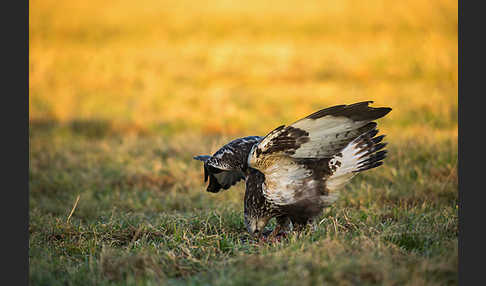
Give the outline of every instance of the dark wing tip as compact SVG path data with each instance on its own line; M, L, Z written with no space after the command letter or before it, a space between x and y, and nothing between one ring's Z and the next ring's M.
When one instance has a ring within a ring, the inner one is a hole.
M381 107L377 108L373 108L378 116L380 116L377 118L380 118L388 114L392 109L393 108L387 107Z
M387 146L387 142L383 142L385 135L383 134L379 136L375 137L379 131L376 129L374 129L360 136L357 140L361 150L361 151L357 153L363 153L360 157L359 156L360 160L358 164L357 169L352 171L355 173L378 167L383 164L383 160L387 157L388 151L383 149Z
M357 102L357 103L346 105L349 107L364 106L369 106L367 105L371 104L375 102L370 100L369 101Z
M222 186L223 189L226 190L235 185L245 177L241 176L237 178L233 181L227 184L223 185Z
M378 144L379 143L384 139L385 135L384 133L383 135L381 135L377 137L375 137L371 139L374 144ZM376 135L376 132L375 135L369 137L372 137ZM378 134L378 129L377 132Z
M334 116L341 116L350 118L355 121L370 120L374 120L382 117L389 113L392 109L389 107L371 107L368 105L374 102L372 101L365 101L347 105L339 105L323 109L316 112L306 117L306 118L311 119L318 119L327 115Z
M208 186L206 190L208 192L214 193L218 193L222 187L214 176L213 174L208 174L209 178L209 182Z
M212 157L208 155L197 155L199 156L194 156L193 159L205 162L210 158Z

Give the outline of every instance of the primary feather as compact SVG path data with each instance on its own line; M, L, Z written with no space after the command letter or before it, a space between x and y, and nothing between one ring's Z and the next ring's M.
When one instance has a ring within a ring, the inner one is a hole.
M392 109L384 107L377 108L369 107L370 101L347 105L340 105L318 111L288 126L280 126L271 132L252 148L248 160L249 167L257 169L264 174L265 178L261 191L266 200L279 209L282 215L289 215L292 221L298 224L305 224L310 219L321 213L323 208L333 203L339 196L339 189L358 172L379 166L385 157L386 152L375 152L386 146L379 143L384 137L374 137L377 133L375 120L386 115Z
M237 139L224 146L212 156L205 157L205 172L214 186L207 191L217 192L221 188L228 187L244 177L246 181L245 204L245 223L251 234L261 232L270 218L277 217L277 222L286 222L290 220L295 226L301 226L306 224L322 212L323 208L332 204L339 196L339 190L354 176L359 172L380 166L386 156L386 151L382 150L386 144L382 142L384 135L376 137L378 132L376 120L389 113L392 108L384 107L375 108L368 105L373 101L366 101L348 105L340 105L320 110L288 126L282 125L272 131L264 137L253 136Z
M254 144L258 143L261 138L260 136L250 136L236 139L226 144L218 150L211 156L205 155L196 156L193 158L204 162L204 174L205 182L209 179L207 192L218 193L221 189L226 190L241 180L245 178L245 174L247 167L247 159L250 150Z

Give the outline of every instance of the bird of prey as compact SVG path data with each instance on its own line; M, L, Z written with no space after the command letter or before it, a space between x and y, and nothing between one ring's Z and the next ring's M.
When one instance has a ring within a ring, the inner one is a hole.
M382 165L387 152L384 148L387 144L382 142L384 135L378 136L377 123L373 121L380 118L392 111L389 107L370 107L371 100L347 105L338 105L320 110L303 118L288 126L282 125L263 137L253 136L236 139L223 146L212 156L207 155L197 156L194 159L203 161L205 182L209 178L208 192L216 193L229 188L244 178L246 185L244 200L244 214L245 226L250 234L261 237L265 227L271 218L276 217L277 225L271 235L275 236L282 230L288 230L291 224L295 230L301 230L339 198L339 190L357 173Z

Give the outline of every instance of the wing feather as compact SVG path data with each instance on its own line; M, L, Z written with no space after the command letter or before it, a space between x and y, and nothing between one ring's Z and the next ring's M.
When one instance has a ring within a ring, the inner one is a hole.
M374 137L378 132L377 128L358 137L349 144L338 154L331 159L329 163L332 174L326 181L326 186L330 192L335 192L342 188L347 182L359 172L380 166L383 162L382 160L386 158L387 152L386 150L382 150L386 145L386 143L379 143L383 140L384 135Z
M194 159L199 160L204 162L204 174L205 182L209 179L207 190L209 192L218 193L221 189L226 190L241 180L245 178L245 171L247 167L247 159L250 151L253 145L259 142L262 137L256 136L250 136L236 139L226 144L214 153L212 156L206 155L195 156Z
M286 155L295 158L329 158L344 148L350 142L362 134L375 128L377 123L371 121L382 117L391 111L391 108L385 107L374 108L367 106L373 101L366 101L349 105L341 105L323 109L295 122L287 127L283 125L277 128L264 137L255 150L255 156L275 154Z
M262 190L267 199L278 205L286 205L295 204L302 200L313 201L317 203L328 202L333 202L336 198L335 194L330 192L324 181L333 175L336 170L331 163L354 140L363 134L374 132L377 124L372 121L382 117L392 110L387 107L374 108L367 106L373 101L368 101L347 105L340 105L320 110L288 126L280 126L272 131L253 147L248 158L248 165L262 172L265 176L265 183ZM361 164L371 164L361 160ZM337 184L338 180L336 175L334 182Z

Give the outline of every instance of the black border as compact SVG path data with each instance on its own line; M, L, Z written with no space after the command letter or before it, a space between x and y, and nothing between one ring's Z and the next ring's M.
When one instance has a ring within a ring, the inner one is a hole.
M3 213L4 231L2 237L4 248L8 251L3 257L6 262L2 277L5 284L18 285L28 285L29 279L28 239L29 218L28 187L29 149L29 99L29 1L11 1L5 10L3 47L7 49L4 55L4 72L3 83L7 85L3 90L4 124L3 151L4 178L8 180L3 185ZM483 278L483 250L478 248L485 243L481 232L484 224L482 210L484 201L479 196L484 194L484 184L479 180L483 178L484 162L478 155L484 154L484 146L481 131L485 131L481 110L484 87L480 86L485 77L478 57L486 50L481 43L484 37L484 25L480 22L482 9L472 7L468 1L458 1L458 106L458 139L459 213L459 285L474 285ZM476 15L472 15L472 11L478 11ZM469 4L468 10L465 3Z
M462 97L459 95L463 94L463 85L460 81L462 80L463 62L462 63L463 55L462 56L463 49L461 42L463 36L461 32L463 28L463 2L458 1L458 164L457 168L458 176L458 199L459 203L458 210L458 220L459 218L458 227L458 285L467 285L464 270L465 263L464 262L464 211L463 213L464 205L464 197L463 193L464 187L463 177L464 163L464 143L462 137L464 134L463 124L464 115L464 111L461 107Z
M3 255L2 284L9 285L29 285L29 256L28 252L29 246L29 202L28 198L29 188L29 74L29 1L12 1L5 4L3 9L2 26L3 30L2 37L3 58L2 65L2 105L3 109L1 121L3 126L2 139L2 175L1 201L2 235Z
M458 147L459 209L458 260L458 276L459 285L479 285L484 279L484 248L485 240L482 234L485 223L483 210L485 201L482 197L484 197L485 189L481 181L484 177L484 150L485 144L482 138L485 129L482 117L485 113L483 108L484 88L480 85L486 80L480 55L484 53L486 47L483 43L484 25L481 20L483 11L479 6L475 7L468 1L458 1L458 131Z

